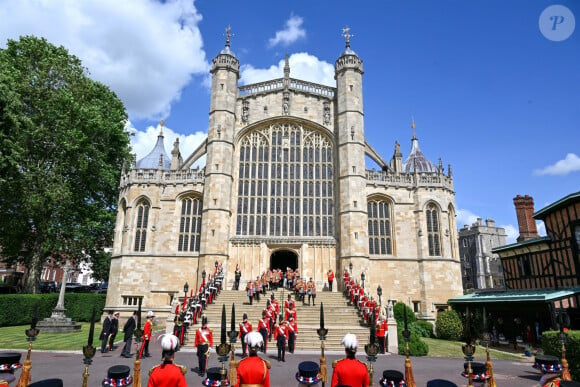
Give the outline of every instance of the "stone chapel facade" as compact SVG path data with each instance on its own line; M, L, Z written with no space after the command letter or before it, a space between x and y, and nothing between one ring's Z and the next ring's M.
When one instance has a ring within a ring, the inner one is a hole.
M377 299L377 286L383 289L383 306L389 298L411 304L420 318L434 319L438 307L444 307L448 299L462 294L462 286L451 166L445 174L441 161L436 165L423 156L414 133L409 154L404 161L398 142L388 164L365 140L363 105L363 62L351 48L347 31L346 48L335 63L336 87L330 87L291 78L287 57L283 78L242 86L238 85L240 63L228 44L213 60L208 137L202 145L182 158L177 141L169 157L165 151L162 131L151 154L122 170L117 219L106 308L129 313L141 298L143 310L154 310L158 316L169 315L175 298L183 296L183 284L195 289L202 283L202 272L213 273L215 263L222 263L226 273L226 288L231 289L236 265L242 270L241 287L269 268L297 268L303 277L315 279L320 292L326 285L326 273L331 268L339 279L352 262L352 275L360 281L365 273L364 287ZM381 170L367 169L364 161L367 156L380 166ZM192 166L204 154L207 160L204 168L195 170Z

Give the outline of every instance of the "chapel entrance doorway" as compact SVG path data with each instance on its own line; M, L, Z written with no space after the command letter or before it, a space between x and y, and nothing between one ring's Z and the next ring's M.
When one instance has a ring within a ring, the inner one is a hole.
M292 270L296 270L298 267L298 256L295 252L288 250L277 250L271 254L270 261L270 269L279 269L284 272L289 266Z

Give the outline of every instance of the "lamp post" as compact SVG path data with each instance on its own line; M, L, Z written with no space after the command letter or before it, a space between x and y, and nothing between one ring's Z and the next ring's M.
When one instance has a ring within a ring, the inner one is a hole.
M353 265L351 261L349 264L349 270L351 277L352 275Z
M203 285L205 286L205 279L207 274L205 268L202 272Z
M188 282L186 282L183 287L184 295L187 296L187 291L188 293L189 287Z
M365 279L366 277L364 272L362 272L361 275L362 288L364 289L364 285Z
M382 288L379 283L377 290L377 294L379 298L379 306L382 306L381 298L382 294Z

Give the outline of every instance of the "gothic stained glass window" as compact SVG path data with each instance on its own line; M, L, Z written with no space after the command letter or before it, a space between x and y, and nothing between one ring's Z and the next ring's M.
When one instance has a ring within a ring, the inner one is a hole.
M202 201L197 198L186 198L181 201L181 212L178 245L178 251L183 252L191 252L195 251L199 252L200 246L200 240L202 213Z
M283 123L252 131L240 139L240 168L245 168L243 173L239 173L238 192L238 203L244 203L244 199L255 197L260 205L255 206L255 212L243 205L238 205L236 231L237 235L292 236L334 236L333 211L333 169L332 142L320 132L289 123ZM248 176L245 171L251 171ZM250 189L245 188L250 184Z
M426 212L427 228L427 232L429 252L429 256L441 256L440 241L439 213L437 207L433 204L428 204Z
M368 217L369 254L374 255L392 255L392 242L390 206L388 202L381 200L369 200L367 205Z
M147 231L148 219L148 215L150 206L148 202L143 200L138 203L136 209L137 215L136 220L135 231L135 235L134 252L144 252L145 250Z

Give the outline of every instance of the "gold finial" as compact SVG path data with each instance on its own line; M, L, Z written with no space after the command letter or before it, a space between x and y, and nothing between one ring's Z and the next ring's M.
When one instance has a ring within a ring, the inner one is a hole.
M415 130L416 126L414 121L414 117L412 115L412 122L411 127L413 131L413 139L417 138L416 137L416 133Z
M226 36L226 47L229 47L230 45L230 38L235 35L232 33L231 32L231 26L229 25L225 28L225 32L224 36Z
M345 37L346 43L346 48L349 48L350 46L350 38L354 36L355 35L350 34L350 27L347 26L342 29L342 36Z
M163 134L164 120L161 120L160 123L160 134L158 135L162 136Z

